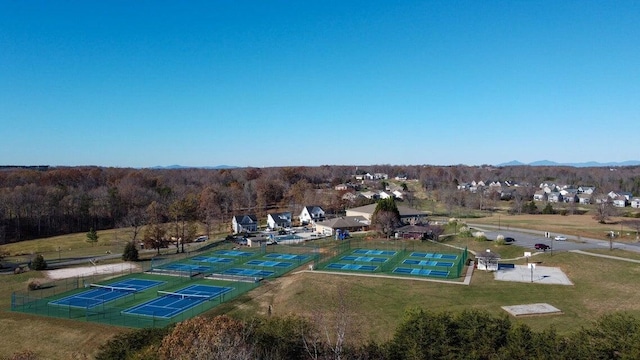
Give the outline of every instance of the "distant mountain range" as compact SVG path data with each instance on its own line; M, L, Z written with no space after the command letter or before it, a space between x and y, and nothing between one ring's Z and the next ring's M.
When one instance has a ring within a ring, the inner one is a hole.
M505 163L499 164L496 166L559 166L582 167L611 167L634 166L640 166L640 161L636 160L632 160L621 162L608 162L604 163L596 162L568 163L559 163L552 161L546 160L542 160L529 163L523 163L515 160Z
M219 169L217 170L224 169L231 169L238 168L238 166L225 165L209 166L190 166L174 165L171 165L167 166L155 166L150 168L153 169Z

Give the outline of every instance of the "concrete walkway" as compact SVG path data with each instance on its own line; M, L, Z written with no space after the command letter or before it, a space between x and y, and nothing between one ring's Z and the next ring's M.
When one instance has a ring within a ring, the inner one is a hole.
M640 260L626 258L609 255L593 253L588 252L579 250L571 250L568 252L576 253L584 255L599 257L617 260L631 262L636 263L640 263Z

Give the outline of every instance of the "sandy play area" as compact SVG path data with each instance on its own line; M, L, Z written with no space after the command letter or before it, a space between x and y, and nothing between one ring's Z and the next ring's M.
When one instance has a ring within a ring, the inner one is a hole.
M139 268L135 264L129 263L119 263L117 264L111 264L91 266L67 268L45 271L45 275L49 278L54 280L68 278L101 274L106 274L123 272Z

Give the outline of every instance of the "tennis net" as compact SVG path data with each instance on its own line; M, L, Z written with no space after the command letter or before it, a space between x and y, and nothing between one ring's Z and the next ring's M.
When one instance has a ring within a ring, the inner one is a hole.
M209 295L195 294L189 294L183 293L173 292L158 290L157 292L159 296L177 297L181 299L207 300L211 300L213 296Z
M90 284L90 287L93 288L102 289L108 291L129 292L136 292L139 290L135 288L121 287L113 286L97 284Z

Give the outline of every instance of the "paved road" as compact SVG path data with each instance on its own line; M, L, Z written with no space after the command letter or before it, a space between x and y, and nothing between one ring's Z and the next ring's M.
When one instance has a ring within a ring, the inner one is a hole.
M542 243L550 246L554 250L562 251L575 250L600 249L609 249L611 245L615 248L640 253L640 243L636 242L630 243L613 242L612 245L609 241L590 238L579 237L558 233L552 233L550 238L546 238L544 232L535 230L512 228L498 228L497 226L476 224L468 224L473 231L483 231L489 240L495 240L499 234L508 237L512 237L516 240L515 244L527 248L534 250L535 243ZM552 238L557 235L566 235L567 241L557 241Z

